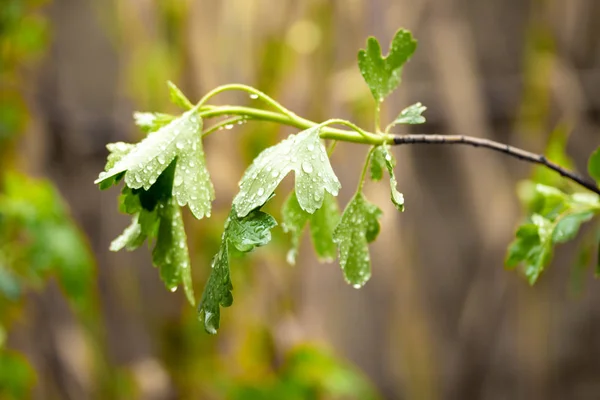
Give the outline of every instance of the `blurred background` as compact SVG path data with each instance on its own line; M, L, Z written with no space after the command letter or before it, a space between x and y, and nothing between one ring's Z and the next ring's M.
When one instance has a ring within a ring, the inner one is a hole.
M234 305L224 310L218 336L207 335L181 292L168 293L151 264L148 249L110 254L108 245L130 222L117 212L117 189L101 192L92 183L104 166L107 142L140 140L131 116L134 110L171 112L166 81L173 80L193 102L217 85L238 82L256 86L299 114L316 121L340 116L369 129L373 123L373 102L356 66L356 55L370 34L378 37L387 53L387 44L400 26L412 30L420 46L403 73L403 83L383 109L384 122L418 100L427 106L427 123L404 132L463 134L498 140L545 154L581 172L600 139L600 4L597 0L111 0L0 0L0 344L0 398L73 399L581 399L600 399L600 285L585 268L591 258L574 243L559 247L551 266L534 288L518 272L503 270L505 251L523 214L515 191L519 180L530 178L563 186L562 180L506 156L470 148L414 146L395 148L399 188L406 196L406 213L394 210L386 184L367 183L366 196L384 210L381 234L371 248L374 275L364 289L356 290L345 283L338 264L318 264L307 239L303 243L296 267L284 263L289 240L277 227L271 244L232 264ZM196 221L185 211L196 294L202 291L239 178L256 153L294 131L267 123L254 122L210 136L204 146L217 195L211 219ZM341 143L331 161L343 186L339 200L343 206L355 189L366 147ZM216 102L249 104L248 95L223 94ZM278 209L287 193L281 190L269 210L279 219ZM579 242L587 241L594 227L587 226Z

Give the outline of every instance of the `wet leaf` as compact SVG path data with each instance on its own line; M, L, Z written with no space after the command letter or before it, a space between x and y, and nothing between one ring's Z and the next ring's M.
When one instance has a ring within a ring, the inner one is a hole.
M397 31L391 43L389 52L387 56L383 58L380 45L376 38L372 37L368 37L366 50L361 49L358 54L358 63L360 71L371 91L376 101L381 102L400 84L402 67L412 55L416 49L418 43L413 38L409 31L401 29Z
M240 217L247 215L250 211L264 204L284 177L291 171L295 171L295 190L300 207L309 213L313 213L322 206L325 190L336 197L341 186L330 164L328 156L319 136L321 126L315 126L296 135L292 135L278 144L268 148L258 155L245 173L239 184L240 190L233 203Z
M211 202L214 198L214 191L205 162L200 133L202 128L202 121L192 109L156 131L151 133L144 139L134 146L107 171L102 173L96 181L102 187L115 183L120 175L124 174L125 181L128 187L135 189L143 189L147 191L151 189L165 169L176 159L176 167L172 188L165 189L173 194L179 206L188 205L195 217L199 219L206 215L210 217Z
M271 239L270 230L278 224L272 216L257 209L253 210L244 217L239 217L233 206L226 222L219 251L214 257L211 264L211 272L203 293L198 310L199 319L204 323L205 330L211 334L215 334L220 326L220 307L229 307L233 301L232 291L233 287L231 282L230 273L229 253L231 245L238 251L243 253L251 251L255 248L267 244Z
M404 195L397 190L397 181L395 177L394 168L396 162L387 145L379 145L374 151L371 157L371 178L376 181L381 180L383 176L383 170L384 166L388 171L390 178L390 187L391 193L390 198L395 207L400 211L404 211Z
M169 114L160 113L144 112L134 112L133 116L135 123L143 132L147 133L155 131L159 129L173 121L177 117Z
M408 107L401 111L401 113L397 116L392 125L403 124L422 124L426 122L425 117L421 115L427 108L419 102Z
M368 243L374 241L378 234L380 229L378 219L382 214L381 210L373 204L369 203L361 192L358 192L349 203L344 211L340 222L335 229L333 235L333 241L338 244L339 250L340 264L343 270L346 281L351 284L356 288L363 286L371 276L370 256L369 254Z
M336 199L326 192L322 207L317 210L312 214L307 213L299 205L295 191L292 192L283 205L282 210L282 227L284 231L290 233L292 245L287 255L287 262L294 265L302 235L307 222L309 223L312 242L316 253L320 261L331 262L337 257L337 246L333 241L333 232L340 218L339 210Z

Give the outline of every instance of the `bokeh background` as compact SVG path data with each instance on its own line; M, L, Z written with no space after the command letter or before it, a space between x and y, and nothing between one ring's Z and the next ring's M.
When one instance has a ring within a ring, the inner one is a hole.
M430 146L395 147L399 187L406 197L406 213L399 214L388 200L388 185L367 183L366 196L385 210L379 239L372 245L373 278L359 291L345 284L338 264L319 264L305 239L296 267L284 263L289 239L277 227L272 243L233 264L234 305L224 311L218 336L207 335L181 292L168 293L151 264L148 249L110 254L107 247L129 222L117 212L117 189L101 192L92 183L104 166L107 142L140 140L131 117L133 111L173 111L165 81L172 80L194 101L216 85L239 82L256 86L299 114L318 121L341 116L370 129L373 123L373 102L356 66L356 53L370 34L387 44L399 26L412 30L420 46L403 73L403 83L382 111L386 121L407 105L420 101L427 106L427 125L405 128L404 132L464 134L498 140L538 152L549 152L579 171L600 141L600 6L599 0L81 0L0 0L0 165L3 171L3 196L18 217L1 219L5 232L0 235L0 337L5 357L0 359L0 392L7 398L61 399L352 399L600 399L600 284L585 267L576 243L560 247L550 268L534 288L517 272L503 269L504 253L523 214L516 193L517 181L533 176L562 184L531 166L482 149ZM185 213L196 293L201 293L239 177L255 155L293 130L255 121L211 136L204 144L217 195L211 220L196 221ZM353 194L366 147L340 143L331 161L342 183L341 205ZM9 267L19 262L21 272L40 267L34 278L11 280ZM248 104L248 95L223 94L216 102ZM276 215L286 192L281 189L270 210Z

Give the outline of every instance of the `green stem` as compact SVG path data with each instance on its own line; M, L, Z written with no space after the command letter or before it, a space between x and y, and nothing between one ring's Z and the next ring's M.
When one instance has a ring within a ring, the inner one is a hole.
M320 137L324 139L330 139L363 144L378 145L385 142L391 143L394 137L388 136L376 135L372 133L364 131L355 125L345 120L333 119L320 124L295 115L284 115L280 113L258 109L250 107L236 106L220 106L206 107L197 114L204 119L222 116L239 116L248 119L268 121L295 127L301 129L306 129L318 125L340 124L350 127L354 132L323 126L320 133Z
M216 88L209 92L197 103L196 107L199 108L203 106L208 100L218 94L226 91L237 90L244 91L250 94L251 97L256 97L256 99L260 99L270 105L276 109L281 113L291 118L297 116L278 102L269 96L262 92L250 86L245 85L241 84L229 84L227 85L223 85Z
M372 146L369 151L366 158L361 174L361 175L357 190L357 193L362 191L366 177L366 173L368 169L373 151L375 150L376 146Z
M203 138L218 130L230 128L230 125L233 125L245 120L246 118L242 116L238 116L230 118L221 121L212 126L203 132L202 135Z

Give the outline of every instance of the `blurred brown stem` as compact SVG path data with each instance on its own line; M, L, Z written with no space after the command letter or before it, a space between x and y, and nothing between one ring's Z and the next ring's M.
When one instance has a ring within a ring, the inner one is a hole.
M417 134L409 134L393 137L393 145L420 144L425 144L466 145L490 149L510 156L525 161L542 165L575 182L593 192L600 195L600 188L593 182L571 171L565 169L553 162L549 160L543 155L530 152L505 144L485 139L459 135Z

